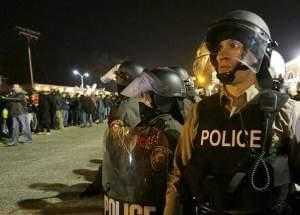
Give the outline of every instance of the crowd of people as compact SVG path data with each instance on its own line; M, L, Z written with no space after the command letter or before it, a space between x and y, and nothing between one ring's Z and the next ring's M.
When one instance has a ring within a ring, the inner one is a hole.
M5 138L8 146L15 146L19 144L20 131L25 138L22 142L26 144L32 143L32 133L40 135L38 134L50 135L52 130L62 130L66 127L71 126L78 126L82 128L91 127L93 123L103 123L107 118L110 112L112 100L113 96L109 95L105 93L99 94L85 90L81 93L72 94L65 92L59 92L59 90L55 89L37 92L38 91L27 92L18 84L13 84L9 94L1 97L0 109L2 113L1 118L1 136Z
M237 10L229 13L209 26L203 43L205 47L203 52L197 54L198 65L204 70L214 70L221 84L218 93L199 99L194 88L193 82L185 69L172 66L147 69L130 61L122 62L116 72L117 97L111 97L86 93L71 95L54 90L41 92L26 96L19 85L14 85L12 94L2 98L2 130L11 136L9 146L17 145L21 129L25 135L24 143L32 143L31 131L38 133L50 134L50 129L62 129L70 125L84 127L90 127L94 121L102 123L106 118L109 130L105 132L103 162L93 183L82 192L81 197L104 193L104 214L162 214L166 215L199 214L295 214L299 211L299 195L296 191L300 180L300 103L292 99L285 93L280 92L280 86L274 86L271 60L278 44L272 40L269 28L261 17L249 11ZM36 126L30 126L29 113L33 113L37 120ZM4 129L5 124L12 125Z

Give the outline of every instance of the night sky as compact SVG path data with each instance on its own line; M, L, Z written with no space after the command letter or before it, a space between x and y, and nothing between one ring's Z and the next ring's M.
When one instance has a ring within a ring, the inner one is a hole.
M269 25L272 36L280 45L279 49L287 61L300 54L300 2L296 0L277 1L257 0L248 1L212 0L205 1L201 0L104 0L90 1L86 0L76 1L66 0L54 1L29 1L23 0L17 1L7 0L1 1L0 14L0 73L8 78L10 82L29 82L30 78L28 66L27 42L23 36L18 35L18 31L14 27L18 25L41 33L40 39L31 43L33 69L35 81L41 83L63 84L68 85L80 84L80 79L72 74L72 70L76 69L83 73L88 71L91 75L86 84L99 83L99 76L116 63L124 59L130 59L149 68L168 65L181 66L191 71L193 61L198 45L203 38L208 25L219 17L234 9L248 9L261 15Z

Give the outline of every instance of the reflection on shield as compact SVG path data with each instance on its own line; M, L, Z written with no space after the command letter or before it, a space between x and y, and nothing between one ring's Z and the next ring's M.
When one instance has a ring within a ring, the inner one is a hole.
M168 145L168 141L166 137L162 131L155 127L139 127L135 129L137 133L137 148L141 147L145 154L147 151L147 158L149 158L151 170L156 171L160 171L167 167L168 162L171 155L172 155L172 151L170 150Z
M133 149L135 146L135 140L136 136L135 135L131 135L129 131L129 127L125 127L123 121L119 120L116 120L112 122L110 126L109 138L111 138L110 143L113 144L121 150L126 153L130 154Z
M151 156L151 160L150 158L151 164L151 166L154 171L161 171L162 169L167 167L169 155L172 153L170 149L168 147L162 146L155 146L152 151Z
M138 127L134 130L124 126L124 123L120 119L111 123L106 140L106 145L104 154L103 169L103 186L109 188L106 195L111 198L142 205L154 206L158 208L162 208L166 186L168 170L172 153L168 145L168 141L163 131L156 127L147 126L143 127Z

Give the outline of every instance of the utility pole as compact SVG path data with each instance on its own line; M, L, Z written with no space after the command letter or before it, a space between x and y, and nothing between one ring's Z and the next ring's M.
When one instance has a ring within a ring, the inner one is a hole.
M31 52L30 43L32 39L37 40L39 39L40 33L32 30L30 29L25 28L18 26L16 26L16 29L19 31L19 35L23 35L27 39L28 49L29 67L30 73L31 87L34 88L34 81L32 65Z

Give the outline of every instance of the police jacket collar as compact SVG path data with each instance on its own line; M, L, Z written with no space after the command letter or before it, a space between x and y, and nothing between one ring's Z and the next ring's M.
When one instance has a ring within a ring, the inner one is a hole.
M220 97L220 104L223 106L225 106L226 102L231 107L230 116L239 111L243 107L251 101L257 96L259 92L259 88L257 84L253 84L246 90L243 97L241 98L235 99L229 96L224 87L221 88Z

